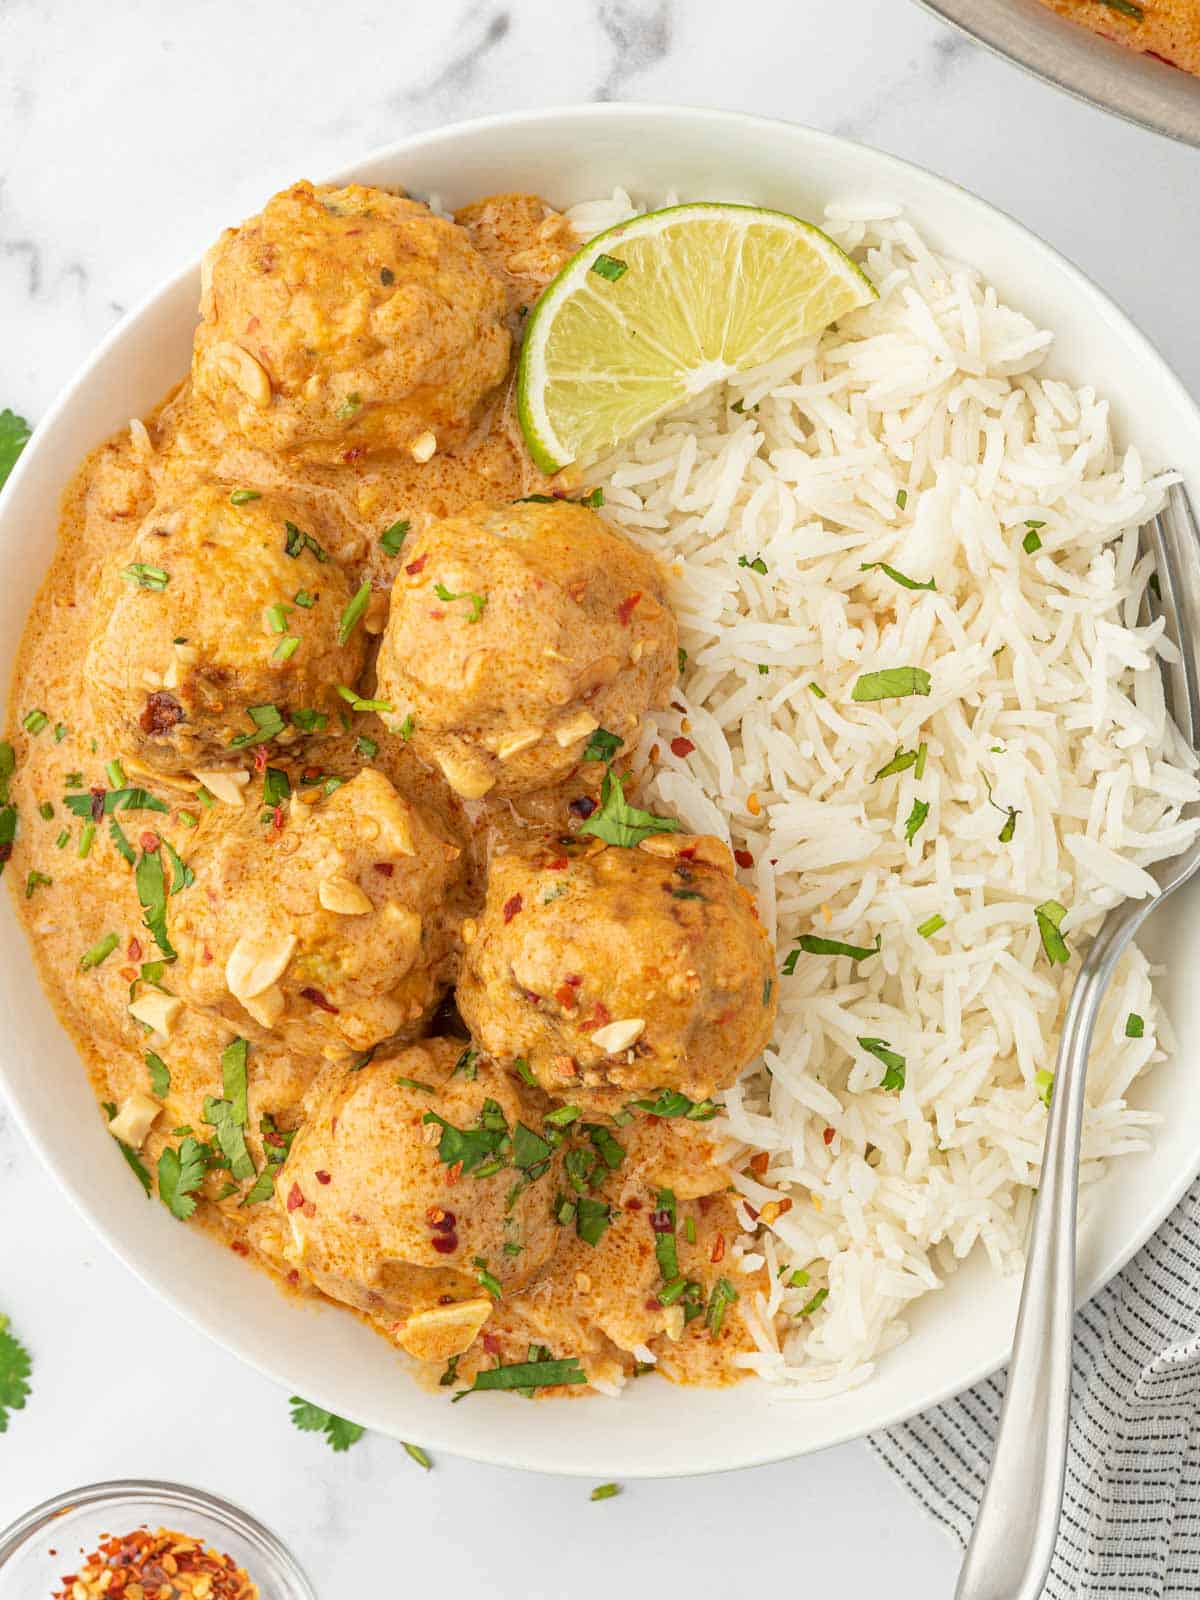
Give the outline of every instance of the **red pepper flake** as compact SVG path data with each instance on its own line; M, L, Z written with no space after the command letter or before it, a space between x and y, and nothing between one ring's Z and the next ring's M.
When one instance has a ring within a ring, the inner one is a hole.
M139 835L139 843L144 852L153 853L160 848L160 840L158 835L152 831L146 830Z
M439 1233L434 1235L431 1241L433 1249L440 1254L451 1254L457 1249L459 1241L456 1233L449 1233Z
M714 1242L710 1255L710 1260L712 1264L716 1264L720 1262L725 1255L726 1243L725 1237L723 1233L718 1233Z
M642 1207L642 1201L636 1197L631 1197L625 1204L625 1209L631 1211L639 1211Z
M331 1176L328 1171L318 1170L314 1174L319 1183L323 1185L328 1185L331 1181Z
M565 1054L554 1055L551 1062L557 1077L568 1080L576 1078L579 1070L577 1064L572 1056Z
M831 1145L835 1136L836 1131L832 1126L827 1126L824 1131L823 1135L823 1139L826 1146Z
M762 1177L766 1173L770 1160L770 1152L762 1151L757 1153L750 1159L749 1164L750 1171L757 1177Z
M135 961L140 961L143 953L141 942L135 936L128 941L127 954L130 960Z
M299 1286L300 1280L300 1275L298 1269L292 1269L287 1273L285 1281L289 1286L294 1288Z
M510 923L523 907L523 897L521 893L517 893L508 899L503 905L503 919L505 924Z
M411 576L415 576L421 573L424 569L428 560L428 553L425 553L410 563L406 565L405 572Z
M239 1240L235 1240L231 1242L230 1247L233 1251L241 1256L245 1257L249 1255L249 1246L245 1241Z
M303 770L302 776L307 782L312 783L318 781L322 776L322 772L320 768L315 766L306 766Z
M754 863L754 858L750 851L742 849L735 849L733 853L736 864L741 868L747 870L753 867Z
M682 860L691 860L695 858L697 851L697 846L693 844L681 847L677 853L677 859Z
M395 868L393 863L387 862L378 862L374 864L374 870L384 876L389 878L393 876Z
M102 819L104 814L105 790L101 787L91 787L90 792L91 797L90 816L92 821L98 822Z
M568 981L562 984L555 992L555 998L564 1010L575 1010L578 1005L578 997Z
M685 758L695 751L695 744L685 737L677 736L670 741L670 748L673 754L680 758Z
M267 764L267 751L265 745L259 745L254 749L253 756L253 761L254 771L257 773L264 771Z
M498 1355L501 1350L501 1343L498 1337L490 1331L483 1333L481 1342L486 1352L491 1355Z
M356 445L343 453L342 458L343 462L347 464L352 464L366 455L366 447L362 445Z
M462 1174L463 1164L460 1159L447 1168L446 1181L450 1187L456 1185Z
M636 591L623 600L617 608L617 615L621 624L627 626L630 622L634 610L640 602L642 595L641 591Z
M297 1182L293 1182L287 1198L287 1209L289 1213L301 1208L306 1202Z
M598 1000L593 1003L592 1010L583 1026L593 1031L597 1028L606 1024L611 1020L611 1013L604 1003Z
M339 1014L339 1008L333 1006L319 990L313 987L305 987L300 990L300 996L306 999L323 1011L330 1014Z
M565 856L558 856L545 861L544 866L545 870L554 871L565 870L569 865L569 859Z
M53 1600L69 1600L73 1594L104 1595L118 1599L135 1594L165 1600L167 1596L203 1594L210 1600L241 1600L258 1590L248 1575L228 1554L221 1554L200 1540L161 1527L152 1533L144 1527L122 1536L103 1535L96 1549L84 1558L75 1571L59 1579L63 1587L54 1593Z

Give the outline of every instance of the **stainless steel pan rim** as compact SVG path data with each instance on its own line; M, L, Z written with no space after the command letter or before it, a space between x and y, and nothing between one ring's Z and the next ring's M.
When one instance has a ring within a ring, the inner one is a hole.
M1179 141L1200 147L1200 79L1151 56L1143 55L1112 42L1055 13L1035 0L916 0L924 9L1036 76L1095 107Z

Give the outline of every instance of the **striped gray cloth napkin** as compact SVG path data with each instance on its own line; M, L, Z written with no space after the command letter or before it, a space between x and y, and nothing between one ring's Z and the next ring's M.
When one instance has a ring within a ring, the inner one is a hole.
M1076 1319L1073 1405L1063 1518L1046 1594L1052 1600L1180 1600L1200 1597L1200 1179L1161 1228L1118 1278L1083 1308ZM923 1506L965 1547L983 1491L1004 1391L1004 1373L870 1442Z

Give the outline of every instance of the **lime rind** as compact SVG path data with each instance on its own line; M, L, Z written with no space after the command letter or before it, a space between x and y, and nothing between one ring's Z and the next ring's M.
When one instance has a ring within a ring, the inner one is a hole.
M877 296L868 276L819 227L787 213L744 205L702 202L666 208L623 221L589 240L546 287L528 321L518 369L517 415L531 455L543 472L554 473L573 461L594 458L716 382L775 358ZM613 279L592 270L599 256L614 256L632 269Z

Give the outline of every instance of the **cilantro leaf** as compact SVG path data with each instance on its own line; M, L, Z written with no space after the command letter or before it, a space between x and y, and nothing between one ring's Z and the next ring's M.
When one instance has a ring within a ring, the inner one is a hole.
M28 1381L31 1375L32 1361L27 1349L9 1331L9 1317L0 1314L0 1434L7 1431L9 1411L22 1410L31 1389ZM0 425L5 417L11 413L1 413Z
M289 1400L292 1424L302 1431L322 1433L333 1451L344 1452L361 1439L366 1431L364 1427L340 1417L297 1396L292 1396Z
M153 851L144 850L135 870L135 880L139 901L143 909L145 924L165 958L170 961L176 959L176 953L169 939L166 924L166 905L167 893L161 857L157 849Z
M516 1390L585 1383L588 1379L574 1356L566 1359L548 1359L499 1366L477 1372L470 1388L461 1390L454 1397L456 1401L470 1393L494 1390Z
M1066 908L1056 901L1048 900L1035 908L1035 916L1044 951L1051 964L1069 964L1070 950L1059 930L1061 922L1066 913Z
M880 1086L883 1090L899 1090L904 1088L906 1080L906 1058L890 1048L884 1039L859 1036L856 1040L860 1046L884 1065L886 1070Z
M439 1159L449 1167L460 1162L463 1174L469 1174L497 1152L508 1137L508 1130L501 1114L500 1127L484 1126L472 1129L459 1129L433 1111L424 1113L422 1122L440 1125L443 1131L438 1147Z
M0 488L4 484L10 474L31 434L31 429L24 419L6 407L0 414Z
M600 809L580 828L579 833L595 835L611 845L632 848L651 835L678 831L681 825L677 819L660 817L632 806L625 799L622 779L610 770L605 775L602 788Z
M1144 1035L1144 1020L1138 1013L1130 1012L1127 1017L1124 1031L1127 1038L1141 1039Z
M195 1192L200 1188L206 1171L205 1147L190 1134L177 1150L169 1146L162 1151L157 1166L159 1197L177 1219L185 1221L192 1216L196 1208Z
M910 578L886 562L879 561L860 564L860 571L867 572L878 570L883 572L886 576L899 585L911 591L936 591L937 585L934 579L922 582Z
M915 695L928 696L931 691L931 677L928 671L919 667L905 666L876 671L860 676L853 687L851 700L861 703Z
M584 750L582 760L590 762L611 762L617 751L625 741L619 736L599 726L591 735Z
M171 1074L167 1065L158 1054L152 1051L146 1051L145 1060L150 1076L152 1090L155 1096L161 1099L166 1097L170 1090L171 1084Z

